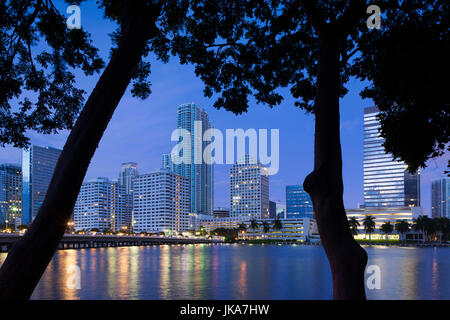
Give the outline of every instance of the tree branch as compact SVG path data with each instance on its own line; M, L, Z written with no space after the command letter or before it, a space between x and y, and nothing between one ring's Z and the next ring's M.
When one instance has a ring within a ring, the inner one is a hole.
M307 16L316 32L319 36L323 31L323 30L326 25L324 18L323 12L317 7L315 3L317 1L313 0L301 0L300 2L307 15Z

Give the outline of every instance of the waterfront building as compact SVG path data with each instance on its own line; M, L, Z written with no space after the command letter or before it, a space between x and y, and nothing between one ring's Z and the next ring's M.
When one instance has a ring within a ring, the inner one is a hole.
M277 217L277 214L276 207L277 209L276 202L272 201L269 201L269 218L274 219Z
M34 219L38 212L38 211L44 200L56 166L61 150L50 147L42 147L33 145L28 149L24 149L22 153L22 224L29 225Z
M377 107L364 108L364 207L385 207L390 206L394 207L409 206L420 206L420 172L411 175L407 170L407 166L404 162L395 160L391 154L386 154L383 144L384 140L379 133L380 124L377 118L379 111Z
M245 217L248 219L257 218L255 219L265 218L269 218L269 183L268 168L250 158L250 155L245 155L243 160L233 165L230 171L230 216L235 217Z
M214 178L213 165L207 164L203 161L202 152L209 143L203 139L205 132L213 127L206 112L194 103L189 103L178 106L177 128L184 129L190 132L191 148L189 157L190 163L173 164L174 172L188 179L190 186L190 212L200 214L213 214L214 200L214 195L213 191L214 183ZM201 163L196 163L196 159L199 158ZM163 163L164 167L168 167Z
M212 231L219 228L232 229L238 229L239 225L249 218L245 217L215 217L208 215L195 215L195 221L191 221L193 228L191 229L197 231L203 228L208 234Z
M20 165L12 164L0 164L0 225L3 225L7 227L18 227L21 223L22 190L22 171Z
M381 233L380 228L383 223L389 222L393 225L400 220L406 220L409 224L413 224L413 220L419 216L424 214L422 207L412 207L405 206L401 207L364 207L356 209L346 209L347 218L349 219L354 217L358 221L360 225L358 228L358 235L354 238L363 239L368 238L368 236L365 232L363 222L367 216L371 216L374 218L375 226L375 230L371 237L373 239L384 239L385 235ZM396 234L394 229L393 234L389 237L392 239L399 239L398 234Z
M126 213L119 216L120 220L113 223L113 229L121 228L125 226L127 228L131 228L131 220L133 201L133 190L134 178L139 175L137 168L137 163L133 162L122 163L121 173L120 171L119 175L118 184L123 187L123 191L124 193L121 198L121 201L126 201Z
M229 217L230 215L230 210L228 208L224 208L218 207L220 208L216 208L213 210L213 214L214 218L220 218Z
M286 218L290 219L299 218L313 218L313 207L311 199L308 193L304 190L303 186L299 185L287 185L286 188Z
M80 190L74 209L73 217L75 230L85 230L89 231L93 229L97 229L101 232L107 230L116 232L121 231L125 231L130 228L131 214L131 210L129 196L126 191L126 187L115 181L111 181L107 178L98 177L97 179L83 183Z
M166 169L160 169L159 171L151 173L139 175L134 180L133 211L133 230L136 232L161 233L171 234L188 230L189 226L190 193L189 180L185 177Z
M290 218L282 220L282 224L281 229L274 229L274 221L271 219L266 219L257 220L258 228L254 229L250 227L251 221L243 221L247 226L246 230L238 233L239 239L254 240L254 239L275 240L307 242L312 242L317 243L321 241L317 231L316 221L311 218L301 218L289 219ZM265 222L269 225L269 229L264 233L263 223Z
M438 217L443 217L450 218L450 178L442 178L432 182L431 189L431 213L433 218Z

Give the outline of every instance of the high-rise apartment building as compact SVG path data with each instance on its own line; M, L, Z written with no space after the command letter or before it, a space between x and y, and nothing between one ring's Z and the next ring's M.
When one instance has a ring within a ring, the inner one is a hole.
M214 185L214 173L212 164L206 164L203 160L202 150L210 143L202 140L206 130L212 128L206 112L193 103L179 105L178 110L177 128L184 129L190 132L191 148L189 156L190 160L189 163L174 164L174 172L189 179L190 188L190 209L191 213L213 215L214 199L213 189Z
M138 175L137 164L137 163L132 162L122 163L121 173L120 171L118 183L121 185L125 188L125 192L128 194L132 194L133 190L133 179Z
M250 156L246 155L243 161L234 164L230 170L230 217L245 217L259 219L265 219L269 218L269 177L267 168L258 162L250 158Z
M304 190L303 186L299 185L287 185L286 188L286 219L310 218L314 218L312 201L308 193Z
M431 211L432 217L443 217L450 218L450 178L442 178L432 182L431 189Z
M29 149L24 149L22 155L22 224L28 225L32 222L44 200L56 166L61 150L50 147L31 146Z
M381 207L386 206L395 207L410 206L408 207L420 206L420 173L414 174L410 174L407 170L407 166L404 162L395 160L391 154L386 154L383 145L384 141L379 132L380 124L377 115L380 110L376 107L369 107L364 109L364 207Z
M12 164L1 164L0 167L0 224L4 225L7 227L13 226L17 228L21 223L22 189L22 173L20 165Z
M74 209L74 228L77 230L88 230L97 229L100 231L110 230L111 231L123 231L130 227L129 223L131 220L131 209L125 187L116 182L111 181L107 178L100 177L94 180L83 183L80 190Z
M189 226L189 205L190 201L189 194L189 179L166 169L160 169L160 171L137 176L134 181L133 212L133 217L132 219L134 232L142 232L157 233L162 232L170 234L188 230Z

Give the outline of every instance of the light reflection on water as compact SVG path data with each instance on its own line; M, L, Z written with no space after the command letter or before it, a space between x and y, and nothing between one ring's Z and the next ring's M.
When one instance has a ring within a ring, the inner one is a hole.
M51 262L33 295L33 299L328 299L332 298L331 278L328 262L322 248L314 246L272 245L197 245L170 245L143 247L102 248L58 251ZM369 265L376 264L381 268L381 290L367 290L368 299L450 299L450 248L406 248L375 246L365 247L369 255ZM81 290L67 288L67 268L75 264L81 268ZM7 254L0 254L0 264L5 258Z

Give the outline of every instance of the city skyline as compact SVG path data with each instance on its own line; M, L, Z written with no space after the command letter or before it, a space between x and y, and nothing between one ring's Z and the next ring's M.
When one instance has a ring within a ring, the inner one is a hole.
M118 169L122 163L131 161L138 162L141 172L150 172L160 168L161 154L170 152L170 134L176 127L174 122L179 104L192 101L206 110L215 128L222 130L229 128L255 128L280 129L280 171L271 177L270 200L277 201L285 199L285 185L303 184L303 180L313 169L314 116L294 106L294 100L288 93L288 89L281 89L280 93L286 93L286 99L278 106L272 109L264 105L258 105L252 100L248 112L237 116L230 112L215 109L212 105L215 100L203 97L204 84L195 76L194 67L180 64L177 58L173 58L168 65L152 58L152 93L147 100L143 101L133 98L128 90L121 101L91 162L85 181L104 176L116 178ZM363 108L374 105L373 100L360 98L359 92L367 83L352 79L347 84L350 91L341 101L341 129L344 189L344 203L346 208L355 208L364 202L363 191ZM86 2L83 6L83 27L91 31L93 43L98 46L100 55L107 61L111 41L108 34L114 31L115 25L109 21L98 22L102 17L102 12L98 10L95 4ZM429 215L431 210L431 181L443 177L450 156L448 152L443 156L429 161L427 168L421 171L422 205ZM229 206L228 173L231 165L215 165L214 207ZM62 148L68 136L67 130L57 135L28 134L32 144ZM8 146L0 149L0 163L20 163L22 150ZM100 75L85 78L81 72L76 72L77 82L81 88L90 94ZM66 10L64 3L59 3L57 9Z

